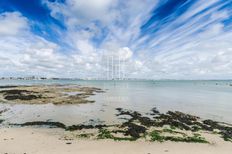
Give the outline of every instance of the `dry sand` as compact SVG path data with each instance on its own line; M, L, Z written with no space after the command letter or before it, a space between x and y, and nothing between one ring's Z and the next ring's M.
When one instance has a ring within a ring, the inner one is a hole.
M132 142L105 140L92 140L78 139L69 141L60 139L64 130L58 129L36 128L0 128L0 154L39 154L103 154L232 154L232 143L226 142L219 138L211 138L216 144L207 144L185 143L166 142L164 143L152 142L138 141Z

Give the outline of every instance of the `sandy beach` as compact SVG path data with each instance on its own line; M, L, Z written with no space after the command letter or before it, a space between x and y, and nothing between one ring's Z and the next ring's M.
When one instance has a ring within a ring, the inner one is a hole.
M4 128L0 130L0 153L3 154L7 153L8 154L65 154L63 153L72 154L77 154L75 153L84 154L157 154L155 153L164 154L187 154L185 153L192 154L230 154L232 149L231 143L225 142L218 138L211 138L218 143L212 144L183 143L167 142L162 143L156 142L151 142L137 141L133 142L121 141L120 142L109 140L71 140L69 141L60 139L62 131L61 129L31 128Z

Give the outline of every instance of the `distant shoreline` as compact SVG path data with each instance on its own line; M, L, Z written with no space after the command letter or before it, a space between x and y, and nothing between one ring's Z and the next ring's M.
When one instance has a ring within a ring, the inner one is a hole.
M72 80L89 81L232 81L232 79L141 79L133 78L117 79L106 79L98 78L100 79L94 78L91 79L87 78L59 78L51 77L53 78L41 77L0 77L0 80L30 80L34 81L33 80L37 81L42 80L68 80L72 81Z

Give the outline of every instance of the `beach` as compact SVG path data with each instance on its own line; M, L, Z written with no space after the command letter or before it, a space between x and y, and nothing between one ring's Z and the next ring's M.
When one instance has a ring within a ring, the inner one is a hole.
M83 154L88 153L111 154L141 154L165 153L176 154L199 154L229 154L232 149L231 145L232 141L232 127L230 113L229 94L231 90L230 81L169 81L165 82L155 81L145 81L115 82L101 81L97 82L89 81L61 81L57 83L45 81L41 83L25 82L21 81L21 84L13 84L5 83L0 86L0 153L15 154L28 153L26 154L78 153ZM204 102L201 106L195 107L199 102ZM198 110L203 107L207 107L207 110ZM211 97L218 97L213 102ZM184 104L176 103L185 100ZM223 107L222 104L228 104ZM168 100L169 104L165 104Z
M27 128L5 128L0 130L0 153L3 154L42 154L77 154L75 153L84 154L169 154L167 153L174 154L220 154L230 154L232 149L231 143L225 142L218 138L211 139L218 143L212 144L185 143L166 142L164 143L154 142L134 141L136 142L124 141L100 140L84 140L86 139L78 140L62 140L58 138L62 137L59 135L62 134L62 130L58 129L49 129Z

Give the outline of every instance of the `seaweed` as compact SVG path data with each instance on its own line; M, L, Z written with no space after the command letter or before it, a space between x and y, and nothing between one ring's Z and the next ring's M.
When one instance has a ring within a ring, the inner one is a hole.
M89 137L94 136L94 134L90 133L81 133L83 134L79 134L78 137L81 138L91 138Z
M127 122L129 123L124 123L123 126L126 127L127 127L127 129L125 133L125 135L129 135L134 138L137 139L142 136L139 134L144 134L146 132L146 128L143 126L138 125L133 123Z
M116 141L135 141L136 139L132 137L116 137L111 134L111 132L105 129L101 129L100 128L99 133L97 137L99 139L112 139Z
M97 137L99 139L113 139L114 137L111 133L111 132L105 129L101 129L100 128L99 133Z
M18 86L0 86L0 89L11 88L16 88Z
M105 127L109 127L106 125L87 125L79 124L81 125L76 125L68 126L66 127L66 131L73 131L85 129L101 129Z
M163 142L165 140L163 135L162 137L160 133L160 132L156 130L155 130L150 133L151 139L152 141L156 141Z
M43 97L39 94L37 94L37 92L25 90L11 89L9 90L4 90L0 91L0 93L3 93L4 97L4 99L9 100L18 100L16 99L23 100L30 100L37 99Z
M57 122L42 121L36 121L32 122L28 122L21 124L12 124L10 125L22 126L20 127L31 126L49 126L51 128L59 128L66 129L66 127L63 123Z
M215 134L215 130L217 130L217 134L220 134L222 138L226 141L232 141L232 129L231 125L217 122L212 120L207 120L201 121L199 117L194 116L180 112L172 112L170 111L165 114L163 113L159 113L156 108L152 110L156 115L155 117L151 118L143 116L142 114L136 111L125 110L121 108L117 108L118 113L117 115L120 119L123 114L130 117L125 120L127 121L117 125L107 125L103 124L93 125L86 125L82 124L67 126L62 123L58 122L42 121L28 122L21 124L14 124L12 125L27 126L36 126L34 125L43 126L48 126L51 128L61 128L67 131L79 131L85 129L98 129L97 139L111 139L119 141L124 140L130 141L134 141L140 138L145 138L149 136L151 139L151 141L157 141L162 142L166 141L185 142L208 143L208 141L200 135L199 131L206 131ZM193 135L188 135L180 130L186 130L190 131ZM120 133L124 135L123 137L116 137L115 134ZM86 134L81 134L80 137L86 138L89 136ZM114 130L108 131L107 129L113 126ZM155 128L159 128L161 130L154 130L151 132L149 131Z
M15 86L9 87L12 89L2 89L0 92L1 97L4 98L4 102L10 103L15 102L13 103L32 104L41 104L52 103L56 105L61 104L79 104L88 103L92 103L96 102L92 100L87 100L88 97L97 93L103 93L104 91L98 88L90 87L83 87L75 85L70 86L66 87L63 85L54 85L40 86L35 85L31 86L21 86L13 87ZM69 92L81 92L80 94L72 95L64 94ZM7 87L1 87L4 88L9 88Z
M197 143L208 143L210 142L206 141L207 140L199 135L188 136L184 135L182 137L178 136L164 136L162 135L162 131L159 131L155 130L151 132L150 135L152 141L157 141L161 142L168 141L180 142Z
M120 108L115 109L119 112L117 115L118 116L126 115L130 116L130 117L127 122L125 122L122 126L123 128L127 128L127 132L130 131L130 133L126 133L126 135L130 135L135 138L139 138L141 133L143 134L146 133L146 129L152 127L160 127L169 126L171 129L167 131L171 132L172 129L174 130L177 129L190 131L193 132L197 132L202 130L205 131L211 132L213 133L215 129L219 130L218 134L221 134L222 138L226 141L231 141L232 139L232 128L230 124L223 124L223 125L218 122L211 120L206 120L202 121L199 117L177 111L174 112L170 111L166 112L168 113L161 113L155 108L154 108L150 111L153 112L149 115L155 115L152 120L151 118L142 116L139 112L127 110ZM143 131L138 133L133 127L127 127L130 126L138 126L142 128L143 126ZM192 139L194 140L196 138L185 138L186 142L187 142ZM172 140L181 140L176 138ZM140 123L138 124L134 124L135 122Z

